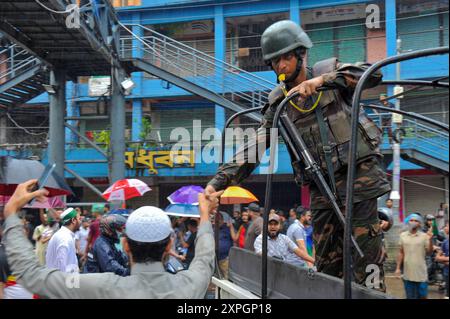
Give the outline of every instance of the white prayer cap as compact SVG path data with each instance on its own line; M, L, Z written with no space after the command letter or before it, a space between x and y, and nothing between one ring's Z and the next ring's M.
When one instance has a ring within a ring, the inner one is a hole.
M130 214L126 223L126 234L128 238L135 241L148 243L161 241L169 236L173 231L170 220L166 213L159 208L151 206L144 206L137 209Z

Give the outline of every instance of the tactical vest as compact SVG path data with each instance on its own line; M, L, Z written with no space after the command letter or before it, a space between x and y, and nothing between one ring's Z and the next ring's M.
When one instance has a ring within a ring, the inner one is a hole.
M317 107L322 108L323 115L325 123L325 127L328 131L328 144L331 148L331 157L334 173L347 166L349 162L348 156L351 136L351 101L347 101L338 90L324 91ZM301 113L288 104L286 111L289 117L294 123L304 140L313 157L323 170L323 172L327 172L327 169L322 142L316 115L314 111L307 113ZM362 108L359 117L357 152L357 160L359 162L372 155L380 155L379 145L381 141L381 131L372 120L368 118ZM332 58L318 62L313 67L312 72L313 78L326 73L335 71L337 67L337 58ZM280 85L269 94L269 105L274 110L284 97ZM293 162L293 167L296 172L297 178L301 171L297 163ZM302 176L298 181L302 184L310 181L304 180L306 176ZM317 99L318 95L314 97Z

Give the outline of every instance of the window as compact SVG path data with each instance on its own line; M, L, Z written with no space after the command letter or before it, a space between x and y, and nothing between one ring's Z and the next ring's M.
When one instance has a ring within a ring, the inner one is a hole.
M308 65L312 66L317 62L332 57L337 57L342 62L352 63L366 60L366 29L364 20L351 20L349 21L344 21L325 23L310 24L306 25L305 30L309 35L314 46L309 50Z
M261 45L261 36L265 29L275 22L288 19L288 13L272 13L274 14L257 15L253 16L235 17L227 19L227 60L241 69L251 72L266 71L271 70L271 68L265 64L262 56Z
M157 131L159 131L158 142L161 142L166 145L170 145L170 143L175 143L179 140L171 141L170 139L171 131L177 128L183 128L188 130L192 139L194 138L193 133L193 120L200 120L202 129L203 130L209 127L214 127L215 115L215 107L187 108L173 108L162 105L153 113L152 122L155 120L155 126L158 126Z
M367 3L336 6L324 7L300 11L302 25L304 29L310 37L313 43L313 48L309 51L308 64L310 67L317 62L332 57L337 57L340 62L349 63L353 63L367 60L367 43L369 35L366 26L366 9ZM380 2L375 2L380 8L380 19L383 20L384 4Z
M397 30L398 36L402 41L401 51L415 50L448 45L448 2L431 2L425 3L415 0L404 0L398 2L397 7Z

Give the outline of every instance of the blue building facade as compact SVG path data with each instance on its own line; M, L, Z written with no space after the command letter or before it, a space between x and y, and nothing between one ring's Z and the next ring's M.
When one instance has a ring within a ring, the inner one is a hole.
M226 1L139 0L135 1L114 1L121 21L137 35L145 38L153 30L193 47L207 54L276 84L275 75L261 59L260 37L265 28L274 22L284 19L290 19L300 24L307 31L315 45L308 55L308 64L336 55L342 62L374 61L397 54L397 38L402 39L402 52L438 46L448 46L448 1L386 0L382 1L336 0L267 0ZM169 83L142 72L136 72L131 75L135 86L127 98L126 133L128 151L126 155L127 176L141 178L150 184L154 191L153 204L164 205L166 196L181 184L205 184L218 168L218 163L205 163L200 156L209 139L200 137L201 148L195 151L192 147L175 159L167 152L177 139L170 135L176 127L184 127L192 135L197 127L222 129L231 112L204 99L195 96ZM421 166L404 161L402 165L403 178L413 181L402 183L404 193L416 191L414 181L434 187L432 200L439 202L427 204L404 200L405 210L424 209L430 210L431 206L447 200L448 180ZM107 102L92 94L92 79L80 78L77 83L67 83L67 115L107 114L108 108ZM278 151L277 175L275 180L281 192L274 194L278 207L287 208L300 201L307 205L307 190L298 190L293 182L289 156L283 144ZM448 92L422 90L415 95L401 100L402 109L427 114L448 123ZM448 76L448 56L435 56L401 63L401 79L427 79ZM66 159L101 159L101 155L67 130L66 135ZM72 169L102 188L108 185L108 164L69 164ZM74 121L84 135L99 143L108 143L108 121ZM246 185L262 198L264 185L264 164L248 181ZM393 94L393 87L381 87L370 91L364 97L366 101L376 102L381 93ZM129 55L142 58L146 51L136 49L141 43L131 38ZM383 69L384 79L393 81L396 77L395 64ZM78 201L94 200L94 195L80 188ZM255 123L242 118L235 124L243 128L255 127ZM41 95L29 104L47 104L47 95ZM389 171L391 159L387 150L385 165ZM384 149L390 150L389 139L385 135ZM373 117L381 126L384 122L380 116ZM448 159L448 151L437 155ZM73 186L82 187L74 181ZM293 190L286 193L283 188ZM240 88L236 82L236 92ZM197 62L200 69L203 63Z

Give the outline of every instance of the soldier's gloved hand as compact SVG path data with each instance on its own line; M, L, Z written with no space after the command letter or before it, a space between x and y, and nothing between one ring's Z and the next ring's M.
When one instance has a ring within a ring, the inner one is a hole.
M212 194L216 192L215 188L211 185L207 185L207 187L206 187L204 192L206 196L212 195Z
M200 217L200 221L209 221L209 214L215 211L219 205L219 199L220 197L223 193L223 191L218 191L220 192L215 192L210 195L206 195L201 193L198 196L199 207Z
M314 94L317 93L316 89L322 86L324 82L324 80L323 76L318 76L320 77L316 77L309 80L304 81L295 87L291 89L288 93L288 96L296 92L298 92L303 100Z

